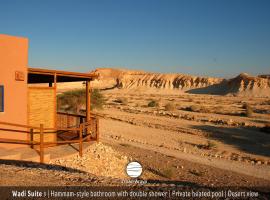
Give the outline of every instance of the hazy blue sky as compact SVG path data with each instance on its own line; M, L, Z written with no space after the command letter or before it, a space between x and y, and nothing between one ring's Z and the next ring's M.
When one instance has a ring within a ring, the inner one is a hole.
M244 71L252 74L265 73L270 73L270 1L265 0L196 0L117 0L43 0L20 0L16 1L8 0L4 1L0 0L0 33L28 37L30 42L29 47L29 65L33 67L41 67L75 71L88 71L100 67L121 67L161 72L174 72L215 76L231 76Z

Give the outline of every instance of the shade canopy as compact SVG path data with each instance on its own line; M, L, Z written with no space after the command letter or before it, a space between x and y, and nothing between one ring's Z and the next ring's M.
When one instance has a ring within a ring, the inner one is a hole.
M70 72L66 71L52 70L36 68L28 68L28 83L52 83L54 82L54 78L56 75L56 82L71 82L86 81L90 81L98 77L98 75L93 73L86 73Z

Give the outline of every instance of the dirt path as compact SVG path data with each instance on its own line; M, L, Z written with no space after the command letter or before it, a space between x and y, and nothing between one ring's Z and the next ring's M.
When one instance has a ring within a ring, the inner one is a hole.
M114 120L106 119L101 119L101 136L103 141L110 142L115 142L119 144L125 144L141 148L142 149L158 152L163 154L192 162L196 162L197 163L235 172L263 179L270 180L270 167L267 165L256 165L249 163L235 161L216 158L211 157L211 158L193 154L186 149L184 152L179 149L176 149L176 146L179 145L176 138L181 139L181 135L177 135L172 131L156 129L143 126L132 125L132 124ZM186 135L185 138L191 137L190 139L193 143L195 138L200 139L200 136L196 135Z
M203 188L207 187L212 188L230 187L231 189L238 187L248 188L252 190L260 190L262 189L270 192L270 181L268 180L257 178L250 176L237 173L227 170L221 169L182 159L172 156L170 156L147 149L148 150L126 144L120 144L110 141L106 144L109 145L119 152L121 152L137 161L141 163L143 167L143 173L140 178L147 180L148 183L160 184L171 185L179 185Z

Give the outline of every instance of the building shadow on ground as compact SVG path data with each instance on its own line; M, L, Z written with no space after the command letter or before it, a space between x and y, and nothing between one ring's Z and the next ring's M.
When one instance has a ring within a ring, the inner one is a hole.
M43 164L35 162L29 161L11 160L4 160L0 159L0 164L1 164L18 167L25 168L40 169L51 170L64 172L75 173L87 173L84 171L68 167L60 166L62 165L48 164Z
M211 139L217 140L225 144L230 145L231 145L244 152L257 155L270 157L270 135L260 131L259 129L250 128L246 127L222 127L206 125L194 125L193 128L196 129L206 132L210 140Z

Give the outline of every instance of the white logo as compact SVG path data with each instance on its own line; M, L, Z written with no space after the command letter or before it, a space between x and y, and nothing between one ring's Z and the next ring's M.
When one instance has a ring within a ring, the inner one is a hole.
M131 162L127 165L126 170L127 175L133 178L135 178L139 177L142 173L142 165L140 163L136 162Z

